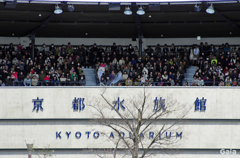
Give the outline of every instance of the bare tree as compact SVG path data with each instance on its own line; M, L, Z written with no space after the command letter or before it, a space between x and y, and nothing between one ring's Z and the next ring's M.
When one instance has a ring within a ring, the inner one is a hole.
M117 98L113 96L109 97L110 91L109 93L109 89L104 89L99 98L91 101L91 106L96 110L94 115L98 115L99 121L100 124L109 128L117 136L117 140L109 137L109 133L105 131L102 131L101 134L107 137L109 141L113 142L114 146L112 149L113 155L114 158L118 156L117 152L124 149L125 153L122 157L131 155L132 158L141 158L149 156L150 151L155 148L159 148L164 149L168 147L173 147L181 138L177 139L179 131L183 126L178 124L187 114L191 108L183 104L180 104L170 96L165 100L159 97L162 96L154 96L144 88L133 94L129 94L130 97L126 100L122 101L121 100L115 101L110 98ZM106 108L111 110L114 114L114 118L109 117L108 112L106 112ZM149 133L149 139L143 138ZM171 136L166 134L171 130ZM170 137L175 137L176 139L170 139ZM173 118L170 122L168 118ZM126 137L125 133L130 134ZM100 155L97 156L101 157Z
M39 158L44 158L51 157L54 155L50 154L54 152L54 150L52 149L50 149L50 145L47 145L47 147L40 149L38 149L34 147L33 150L35 153L36 151L36 155L37 154Z

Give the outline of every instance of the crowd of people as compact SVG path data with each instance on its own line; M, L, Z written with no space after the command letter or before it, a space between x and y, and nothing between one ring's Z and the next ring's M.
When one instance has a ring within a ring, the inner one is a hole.
M189 47L185 46L176 48L173 43L170 47L165 44L162 48L159 44L153 49L149 46L144 52L142 56L139 57L137 48L133 49L118 50L118 47L112 46L111 48L113 55L109 54L111 60L105 62L105 58L97 63L96 68L96 72L100 64L105 64L105 71L100 80L96 74L97 82L103 84L108 84L120 70L122 74L122 77L118 85L123 86L139 86L143 85L148 86L236 86L240 85L240 73L239 54L240 46L237 50L236 46L231 47L228 43L220 45L217 49L213 44L209 45L206 41L204 45L201 41L200 45L195 44ZM189 83L184 81L184 74L189 66L198 66L191 82Z
M19 44L16 48L11 44L8 46L0 46L0 85L5 86L61 86L65 85L70 86L85 86L86 82L84 73L81 66L88 66L91 62L87 59L88 55L88 51L85 50L84 46L80 46L77 50L72 47L70 42L67 46L63 45L60 47L55 47L53 43L48 47L44 44L38 49L35 45L34 54L34 58L32 58L32 44L25 48Z
M227 43L223 44L216 49L213 45L208 45L207 41L205 44L201 43L200 46L194 45L196 46L190 47L189 51L190 63L197 66L197 68L193 77L194 77L192 81L192 86L240 86L240 66L239 53L240 47L238 48L235 46L231 46Z
M85 47L84 45L74 46L72 46L70 42L66 45L56 46L52 44L47 47L44 43L41 47L34 46L34 59L32 53L32 44L25 48L21 45L16 46L11 45L0 46L0 85L5 86L85 86L87 81L82 68L95 68L97 85L107 85L115 78L117 74L122 73L122 78L114 85L125 86L192 86L235 86L240 85L239 78L240 77L239 70L240 69L238 49L234 46L231 47L228 43L221 45L218 49L211 45L200 43L200 45L177 47L173 44L171 46L165 45L161 46L159 44L153 48L149 46L143 51L140 57L138 47L130 45L123 47L114 43L109 47L97 46L96 43L89 47ZM186 70L190 65L197 66L192 83L185 82L184 77ZM100 66L105 66L105 71L99 79L97 72Z
M186 47L182 48L175 48L174 43L169 49L167 45L162 46L164 47L162 48L159 43L154 49L149 46L148 48L144 50L142 56L139 56L139 51L137 47L133 48L130 44L125 50L121 49L114 44L111 48L113 54L109 53L102 57L101 56L102 60L98 61L96 65L96 73L99 65L105 65L105 73L100 77L100 80L96 74L97 83L104 84L108 84L114 77L114 76L120 72L122 73L122 79L116 84L122 86L142 86L140 85L149 86L172 86L176 85L181 86L184 78L184 73L186 72L186 68L189 66L188 53L185 49L187 49Z

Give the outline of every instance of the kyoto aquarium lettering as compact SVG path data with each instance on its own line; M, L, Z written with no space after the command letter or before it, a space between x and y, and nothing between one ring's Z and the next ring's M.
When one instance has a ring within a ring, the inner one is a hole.
M77 98L75 97L72 102L72 107L74 111L78 111L79 109L79 112L83 110L84 110L85 106L84 102L85 98Z
M80 112L84 110L85 108L85 102L84 104L85 98L79 98L75 97L72 102L72 105L73 111L78 111ZM154 101L154 111L159 111L161 110L166 111L165 100L164 98L163 100L161 96L158 100L156 96L156 99ZM119 96L117 100L112 102L113 105L112 110L115 109L119 111L121 109L125 110L125 106L123 105L124 101L124 99L122 100L121 101ZM39 110L43 111L43 109L42 105L43 99L39 99L39 97L36 98L38 99L33 99L32 102L34 103L34 107L32 111L36 110L37 113ZM202 105L201 101L198 103ZM200 108L203 108L201 105ZM196 102L195 104L197 104ZM196 110L196 107L195 108Z
M79 111L79 112L84 110L85 108L85 102L84 104L85 98L79 98L75 97L72 102L72 105L73 111ZM158 100L157 96L154 101L153 100L154 104L153 111L156 112L163 110L163 112L166 111L166 107L165 102L166 99L163 99L161 96ZM206 105L207 99L204 99L204 97L201 99L200 99L197 97L194 103L195 108L195 112L198 111L203 112L201 111L206 111ZM42 103L44 99L39 99L39 97L36 98L38 99L32 99L32 101L34 105L32 112L36 110L37 113L39 110L43 111ZM125 106L123 105L124 101L124 99L122 100L121 101L119 96L117 100L112 102L113 106L112 105L112 110L114 109L119 111L121 107L121 109L125 110Z
M115 107L117 111L118 109L119 111L120 107L124 110L125 110L125 106L123 105L124 99L121 101L120 102L120 97L118 97L117 101L113 101L113 103L114 105L112 109L115 109Z
M204 96L202 99L198 99L198 96L195 101L195 111L201 111L199 112L204 111L205 113L206 109L206 103L207 99L204 99Z
M157 112L161 110L163 110L163 112L166 111L165 103L165 99L161 99L163 98L161 96L159 100L158 101L157 96L154 101L154 111Z
M37 113L38 112L40 108L41 111L43 111L43 109L42 105L43 99L39 99L39 97L36 98L38 99L32 99L32 101L34 105L32 112L33 112L35 109Z
M98 139L100 136L100 132L96 131L88 131L81 133L83 132L78 131L74 133L73 135L71 131L67 131L66 130L64 138L65 136L68 140L72 134L75 139L79 139L83 136L87 137L88 140L91 136L91 138ZM173 137L179 138L182 139L183 135L183 132L176 132L176 134L174 137L172 134L172 132L166 132L164 133L159 133L159 138L160 140L162 136L164 136L169 139ZM124 139L124 137L128 135L130 139L131 137L132 139L132 134L131 132L127 133L123 132L118 132L121 134L115 134L112 132L110 133L109 134L109 138L115 139L113 138L118 137ZM155 132L151 131L150 132L143 134L145 133L140 133L140 137L144 138L146 137L150 139L153 139L155 135ZM62 139L63 134L62 131L56 131L56 139Z

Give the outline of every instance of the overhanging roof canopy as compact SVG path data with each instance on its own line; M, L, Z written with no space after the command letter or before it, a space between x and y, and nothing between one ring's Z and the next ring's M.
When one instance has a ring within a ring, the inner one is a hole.
M121 3L120 11L109 11L108 3L97 3L81 2L74 2L74 9L73 13L68 11L67 7L63 8L63 13L55 16L46 24L43 22L52 15L55 8L55 4L61 4L61 2L57 2L46 0L37 1L17 0L17 6L13 9L5 8L4 3L0 3L0 30L1 28L0 36L11 36L13 34L20 37L28 35L41 26L44 27L35 35L38 37L74 37L117 38L134 38L138 37L137 34L134 15L127 16L123 14L126 3ZM207 37L233 37L240 36L240 31L237 29L240 24L240 4L235 1L225 1L220 3L215 1L214 8L219 12L211 15L205 12L207 6L203 6L201 12L194 12L194 5L197 3L201 4L201 2L177 2L176 1L169 3L160 3L160 11L153 11L149 10L148 3L136 3L137 5L142 4L146 14L138 17L140 18L142 32L145 38L176 37L194 37L198 36ZM65 2L69 4L73 2Z
M164 2L166 4L183 4L181 3L190 4L195 4L204 2L209 3L238 3L238 0L0 0L0 2L6 2L15 1L18 3L44 3L49 4L54 3L54 4L63 2L67 2L73 4L90 4L90 3L94 4L94 2L97 4L108 5L108 3L112 2L112 3L116 2L117 3L121 2L121 5L126 5L126 3L137 2L140 6L140 3L146 4L151 3L162 3L164 6Z

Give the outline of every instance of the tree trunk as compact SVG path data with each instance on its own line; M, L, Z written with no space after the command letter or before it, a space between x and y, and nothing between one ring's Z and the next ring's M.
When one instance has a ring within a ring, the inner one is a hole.
M134 136L133 142L134 144L133 153L132 158L138 158L138 154L139 146L138 147L139 143L138 139L139 140L138 134L135 130L133 134Z

